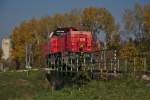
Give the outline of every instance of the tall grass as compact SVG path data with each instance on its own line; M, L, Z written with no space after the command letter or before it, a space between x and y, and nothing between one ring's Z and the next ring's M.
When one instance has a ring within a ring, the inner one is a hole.
M1 73L0 76L0 100L150 100L150 83L139 80L129 77L124 77L117 79L106 81L97 81L93 80L88 83L87 84L80 87L76 85L70 86L66 86L62 89L61 90L53 91L49 88L48 87L47 81L45 79L45 74L42 72L39 71L35 72L31 72L28 78L25 72L21 73L16 72L12 73Z
M149 96L150 90L150 85L140 80L138 80L131 78L124 78L122 79L117 80L103 81L92 81L86 85L82 87L79 88L79 87L70 88L70 87L62 89L63 90L50 92L44 94L40 94L34 97L35 100L149 100L150 98L150 94Z
M43 73L38 71L36 72L31 72L27 78L27 73L25 72L14 72L0 73L0 100L5 100L10 99L12 100L16 98L30 98L34 95L40 92L41 91L46 91L47 89L47 87L45 87L45 79L44 79L45 77Z

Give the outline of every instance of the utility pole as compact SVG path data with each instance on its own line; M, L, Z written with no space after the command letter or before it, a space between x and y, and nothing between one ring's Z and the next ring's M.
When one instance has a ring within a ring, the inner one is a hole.
M107 70L106 61L106 51L107 47L106 49L106 44L105 42L104 49L104 70Z
M29 49L29 46L26 42L26 47L24 48L26 48L25 52L26 54L25 59L26 57L25 61L26 59L25 63L26 61L26 66L25 66L27 70L27 78L29 75L29 71L30 71L32 67L30 65L30 61L31 57L30 56L31 46L31 44Z

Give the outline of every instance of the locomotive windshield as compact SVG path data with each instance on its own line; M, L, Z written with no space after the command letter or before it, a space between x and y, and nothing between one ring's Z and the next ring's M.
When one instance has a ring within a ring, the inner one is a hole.
M76 31L78 30L72 27L69 28L58 28L54 31L54 35L59 36L63 35L67 33L72 30L72 31Z

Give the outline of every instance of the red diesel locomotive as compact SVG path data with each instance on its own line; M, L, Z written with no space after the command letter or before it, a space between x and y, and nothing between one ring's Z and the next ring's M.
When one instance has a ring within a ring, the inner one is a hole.
M94 41L93 37L91 32L85 31L79 31L76 29L72 27L68 27L70 28L58 28L53 32L50 35L50 37L48 43L45 44L44 49L44 53L47 59L47 64L48 62L49 67L59 70L59 69L64 70L68 70L68 68L71 70L77 69L82 66L82 63L86 63L89 62L94 61L94 55L93 57L94 48L96 47L93 47L95 42Z

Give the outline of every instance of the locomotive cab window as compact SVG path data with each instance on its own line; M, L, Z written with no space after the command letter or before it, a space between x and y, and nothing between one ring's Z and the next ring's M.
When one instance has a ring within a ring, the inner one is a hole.
M70 32L71 31L76 31L78 30L72 27L68 28L58 28L54 31L54 35L59 36L61 36Z

